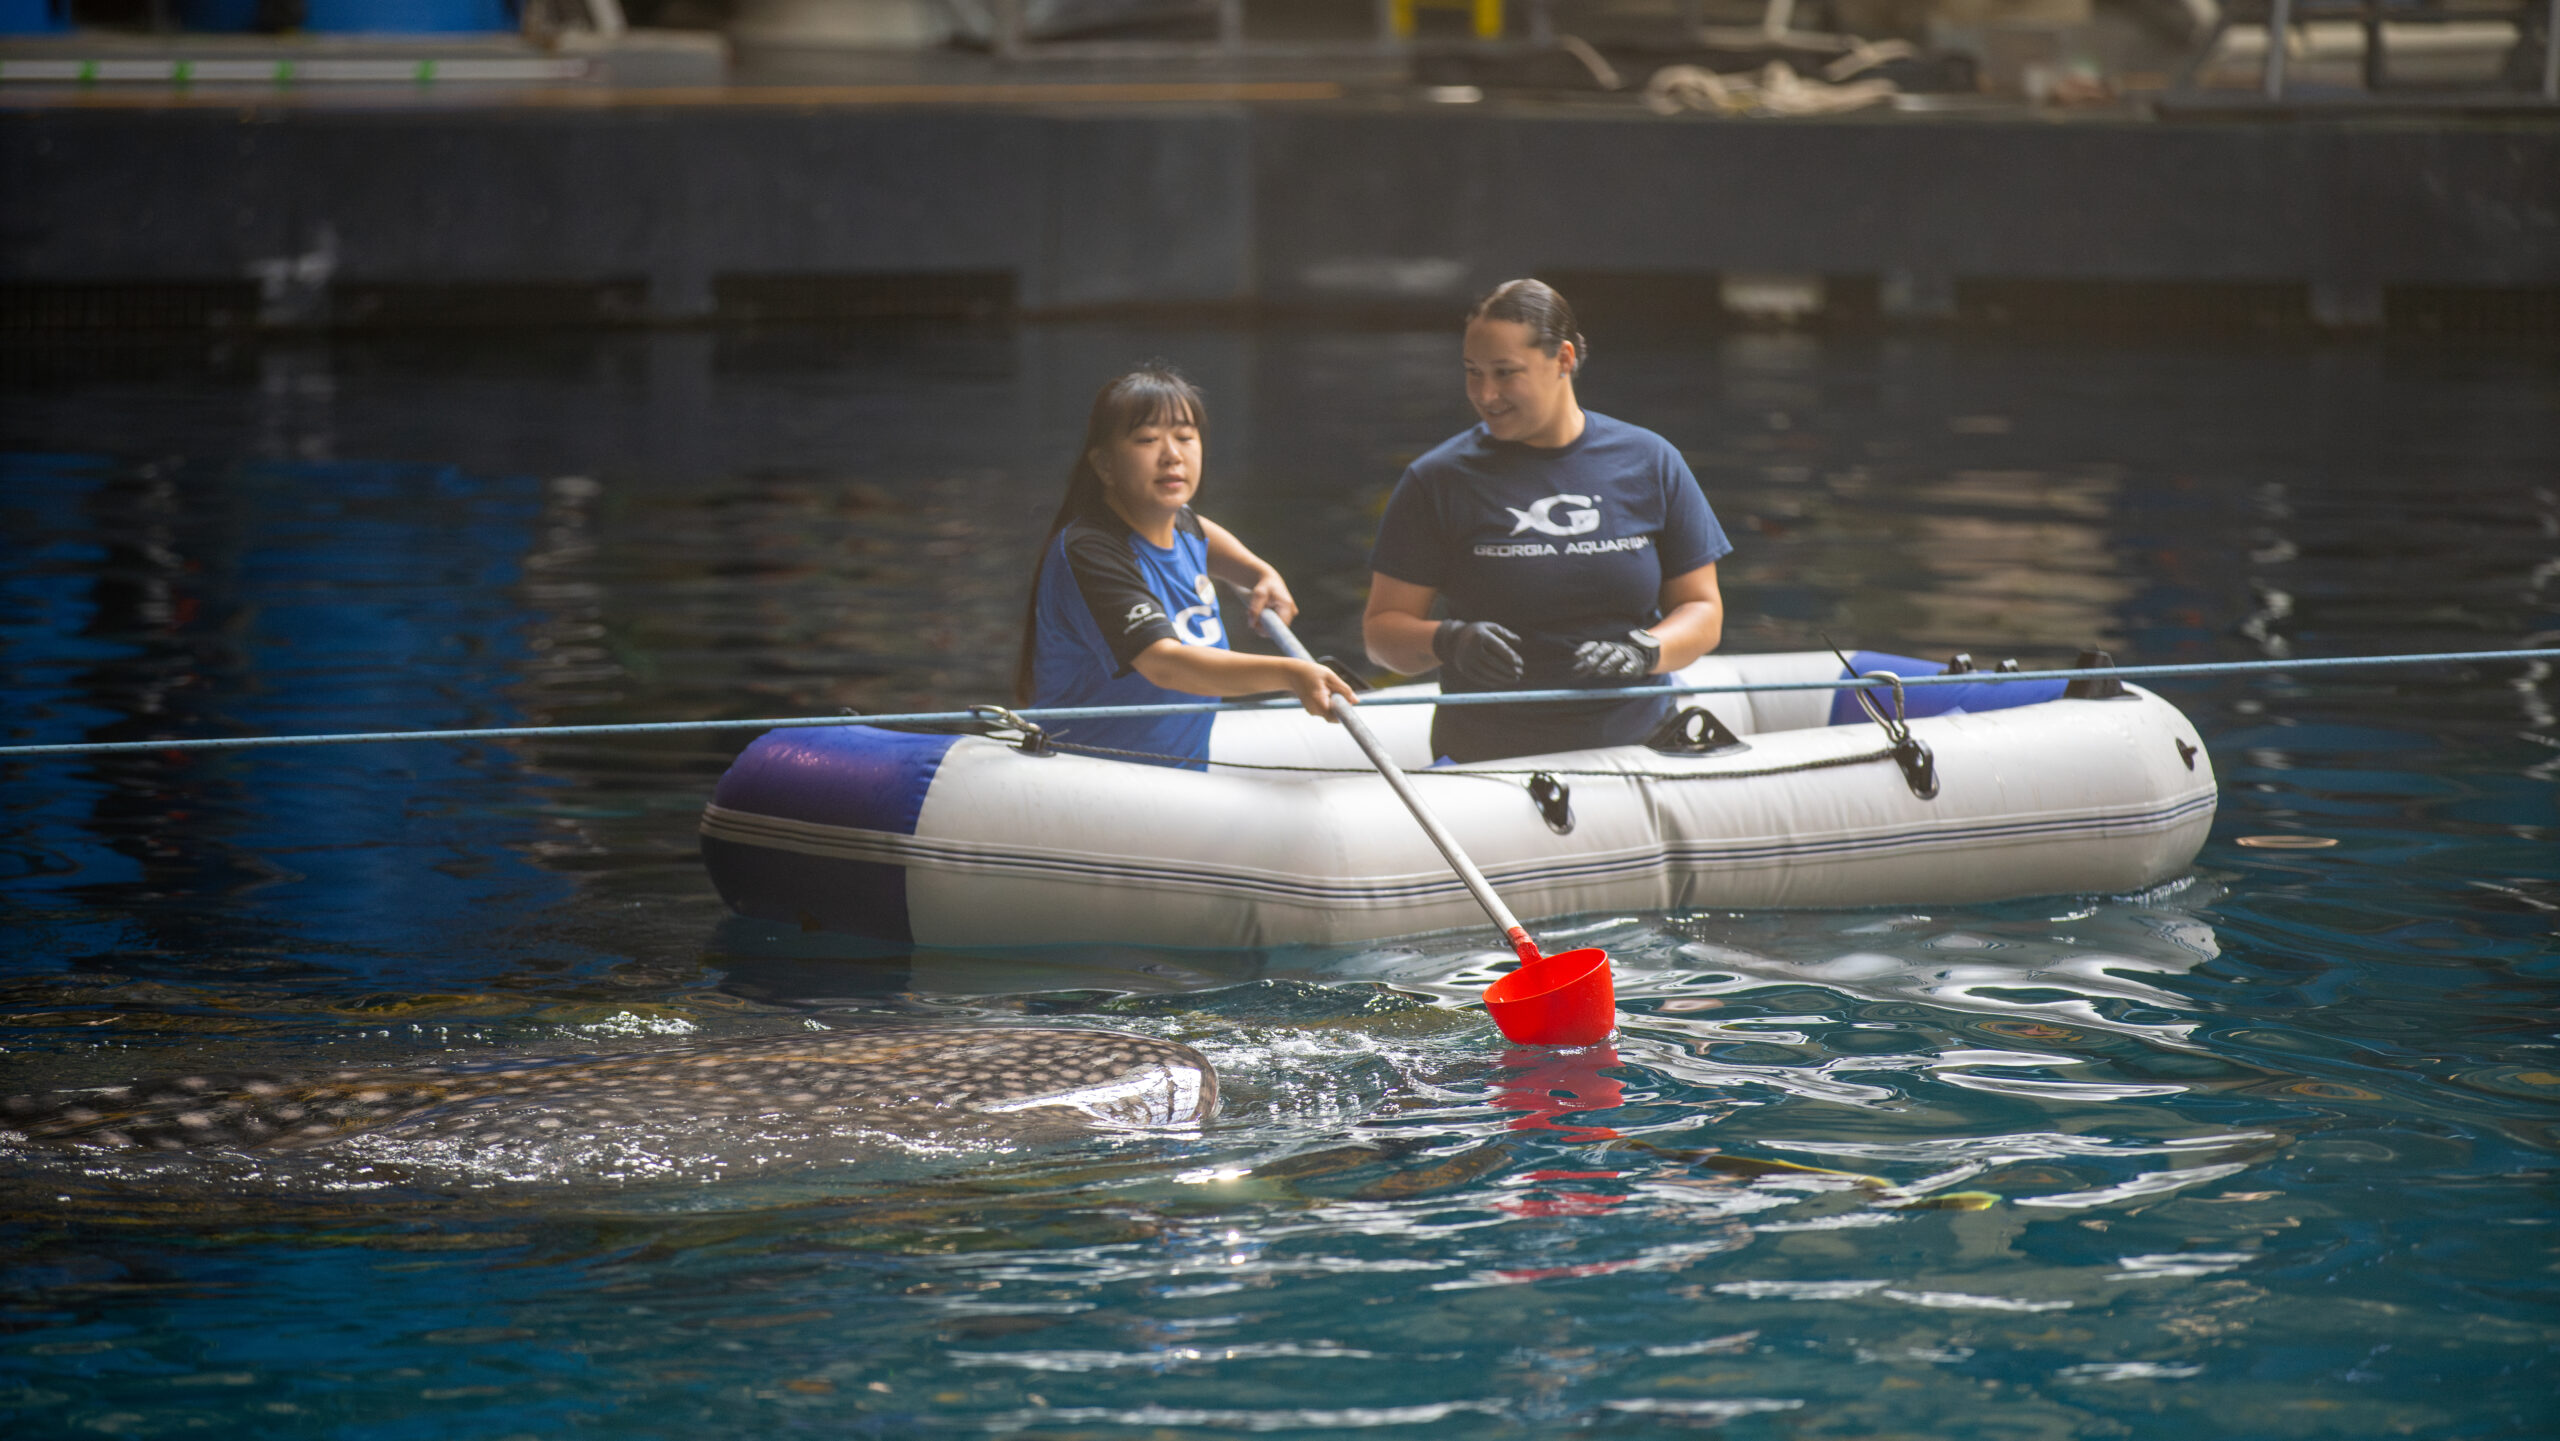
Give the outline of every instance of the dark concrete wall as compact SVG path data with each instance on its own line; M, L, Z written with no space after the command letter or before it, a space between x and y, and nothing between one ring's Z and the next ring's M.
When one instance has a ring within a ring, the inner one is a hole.
M1463 266L1471 284L1543 266L1595 270L1781 270L1933 277L2545 286L2560 282L2560 127L2387 129L2345 125L1934 124L1674 124L1459 117L1374 118L1302 114L1256 126L1263 296L1292 299L1343 275L1342 256L1445 257Z
M264 264L323 254L329 283L642 282L649 314L675 320L709 313L719 275L1008 272L1024 307L1456 300L1491 280L1540 268L1639 272L1808 271L1917 280L1921 294L1971 278L2295 282L2366 292L2386 286L2560 287L2560 126L2536 123L2059 124L2032 120L1662 121L1648 116L1269 106L938 110L629 108L28 110L0 113L0 283L239 281Z
M1048 120L1038 115L973 112L822 113L657 110L402 112L19 113L0 118L8 217L0 234L0 276L12 280L232 279L263 262L331 249L340 282L648 281L651 309L671 318L707 311L716 274L1013 271L1030 306L1109 302L1152 291L1180 300L1229 300L1249 286L1244 116L1234 113Z

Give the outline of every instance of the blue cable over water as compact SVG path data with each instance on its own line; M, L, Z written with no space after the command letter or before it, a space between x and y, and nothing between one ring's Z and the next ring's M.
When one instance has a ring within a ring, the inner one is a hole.
M1854 689L2063 680L2166 678L2435 664L2560 660L2560 649L2518 649L2377 656L2098 667L2062 670L1942 674L1886 679L1880 675L1828 680L1532 691L1368 696L1361 703L1370 706L1531 704L1669 696ZM954 724L987 721L993 708L914 713L452 729L0 746L0 757L196 751L423 741L461 741L650 735L841 726ZM1294 698L1239 701L1203 701L1154 706L1053 707L1006 710L1001 715L1035 722L1298 708Z

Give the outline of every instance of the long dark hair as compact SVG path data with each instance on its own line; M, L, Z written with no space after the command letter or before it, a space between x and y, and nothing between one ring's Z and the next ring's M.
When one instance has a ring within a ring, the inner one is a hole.
M1082 446L1078 450L1061 503L1041 543L1025 605L1023 625L1014 676L1014 697L1018 705L1032 700L1041 576L1052 540L1074 520L1107 512L1102 476L1093 463L1093 453L1146 425L1188 424L1206 433L1206 406L1198 389L1164 361L1149 361L1104 385L1094 398Z
M1510 321L1524 325L1535 348L1552 358L1568 340L1576 349L1576 375L1588 360L1589 346L1579 331L1575 312L1563 296L1541 280L1524 278L1503 282L1481 298L1467 316L1468 325L1480 320Z

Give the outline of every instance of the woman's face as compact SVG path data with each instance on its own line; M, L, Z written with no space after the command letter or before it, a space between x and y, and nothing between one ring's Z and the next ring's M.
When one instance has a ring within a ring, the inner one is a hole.
M1187 419L1158 419L1139 424L1111 444L1093 452L1092 459L1111 504L1127 519L1169 516L1191 501L1199 486L1202 464L1202 441L1199 427Z
M1576 353L1568 341L1552 357L1537 348L1526 325L1516 321L1484 319L1471 323L1464 332L1463 355L1469 399L1493 438L1512 442L1541 435L1553 428L1572 397L1571 376Z

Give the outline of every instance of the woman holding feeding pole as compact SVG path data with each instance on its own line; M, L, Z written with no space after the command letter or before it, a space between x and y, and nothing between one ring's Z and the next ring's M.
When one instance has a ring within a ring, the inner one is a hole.
M1169 368L1150 364L1103 386L1090 412L1085 438L1035 572L1016 669L1016 699L1038 706L1159 706L1196 698L1288 690L1313 714L1329 717L1330 695L1353 696L1342 678L1314 662L1229 651L1213 580L1227 580L1246 589L1253 622L1269 607L1287 622L1297 609L1282 576L1229 532L1189 508L1201 482L1205 407L1197 390ZM1213 717L1204 712L1057 723L1048 732L1061 745L1124 751L1153 763L1205 767Z
M1649 684L1717 647L1724 618L1715 566L1732 548L1680 453L1650 431L1580 408L1574 383L1588 350L1565 298L1540 281L1525 278L1498 286L1471 311L1462 341L1467 390L1481 422L1412 462L1390 499L1373 551L1363 640L1373 661L1407 675L1440 668L1444 694L1527 689L1590 689L1591 702L1438 708L1431 733L1434 754L1463 762L1635 743L1646 739L1672 711L1668 696L1611 701L1605 691ZM1446 601L1447 618L1433 618L1434 600Z

